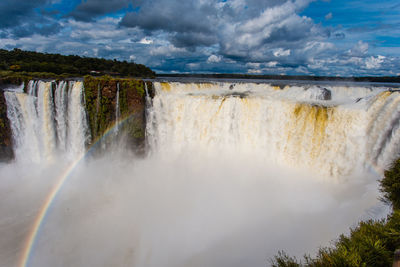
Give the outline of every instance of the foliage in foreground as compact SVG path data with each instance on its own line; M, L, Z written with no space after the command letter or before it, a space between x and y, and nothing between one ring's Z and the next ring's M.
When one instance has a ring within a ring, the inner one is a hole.
M303 260L298 260L281 251L270 261L270 265L274 267L288 267L307 266L312 267L335 266L374 266L378 267L382 266L391 266L393 262L394 251L400 248L400 159L393 164L392 168L386 171L384 177L381 181L381 190L383 194L383 201L393 206L393 212L384 220L375 221L371 220L360 222L356 228L352 229L349 235L341 235L332 247L321 248L318 252L315 258L306 255Z
M387 203L392 204L394 210L400 210L400 159L398 159L393 165L391 169L384 172L384 179L381 180L381 191L383 194L383 200Z

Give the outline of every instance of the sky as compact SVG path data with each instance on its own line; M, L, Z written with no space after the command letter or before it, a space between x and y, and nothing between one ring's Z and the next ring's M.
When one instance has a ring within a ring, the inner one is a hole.
M144 64L159 73L231 73L348 76L384 75L389 76L400 75L400 2L396 0L241 0L31 0L27 1L13 0L0 0L0 48L10 50L16 48L33 51L123 60Z

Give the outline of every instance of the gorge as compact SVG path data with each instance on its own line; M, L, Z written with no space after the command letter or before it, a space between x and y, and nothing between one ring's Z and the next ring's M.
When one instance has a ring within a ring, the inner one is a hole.
M357 83L290 81L153 79L144 80L87 77L83 79L61 80L30 80L20 84L3 86L0 129L2 154L9 160L0 164L0 176L4 179L0 189L2 200L0 226L0 261L9 266L243 266L265 265L270 257L282 248L298 256L324 245L362 219L384 218L389 208L379 201L378 181L386 168L399 156L400 140L400 95L396 85Z

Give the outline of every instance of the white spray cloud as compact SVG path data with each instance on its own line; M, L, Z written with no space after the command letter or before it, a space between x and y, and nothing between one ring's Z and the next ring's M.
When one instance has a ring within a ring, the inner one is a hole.
M53 266L57 265L88 266L252 266L268 264L267 259L281 249L298 256L315 250L321 245L326 245L340 233L347 231L349 226L356 222L369 209L377 205L378 192L375 179L365 176L361 179L339 183L314 179L312 175L296 173L237 157L204 158L200 157L181 157L166 161L155 158L140 160L114 154L82 165L74 170L55 200L42 226L30 258L30 266ZM36 171L27 173L26 169L12 164L0 168L2 186L0 190L2 200L0 226L0 262L9 266L15 265L24 244L25 234L29 231L35 217L51 187L59 175L59 170L65 168L62 163L51 167L36 166Z

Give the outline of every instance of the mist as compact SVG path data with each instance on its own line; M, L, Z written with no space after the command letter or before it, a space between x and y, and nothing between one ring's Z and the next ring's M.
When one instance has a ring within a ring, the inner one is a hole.
M240 83L154 83L154 98L146 97L145 155L138 157L128 147L126 127L116 127L88 149L86 145L90 139L85 107L83 83L78 81L58 82L53 96L51 82L38 81L28 83L28 93L11 89L5 93L14 143L15 161L0 165L0 266L21 266L30 236L47 200L67 171L72 169L49 207L38 231L25 266L175 266L269 266L271 258L281 250L297 257L317 253L318 248L329 245L361 220L384 218L391 209L380 201L379 182L385 169L398 155L400 140L399 109L400 94L383 88L371 88L288 86L282 89L268 84Z
M379 194L376 175L363 174L333 179L302 172L270 166L256 159L237 156L221 155L217 157L205 156L193 151L171 157L151 156L146 159L138 159L119 149L98 158L86 158L73 170L52 204L39 232L28 262L28 266L266 266L273 255L282 250L299 257L306 253L315 253L319 247L327 245L341 233L345 233L361 219L385 217L389 209L378 200ZM51 164L22 164L14 163L1 165L0 204L0 261L2 266L16 266L20 259L26 237L44 200L68 164L59 160Z

